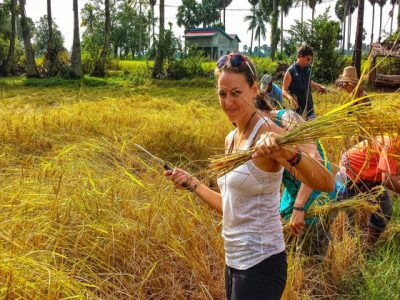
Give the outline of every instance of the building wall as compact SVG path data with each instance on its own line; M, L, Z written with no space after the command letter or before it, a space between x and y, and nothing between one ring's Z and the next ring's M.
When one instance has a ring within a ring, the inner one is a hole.
M214 44L215 37L206 37L202 38L193 38L187 39L186 37L185 42L186 46L191 46L204 47L212 47L210 46Z
M238 43L237 39L231 40L221 33L219 31L216 36L212 37L196 38L185 38L185 43L186 47L194 47L203 48L211 58L211 51L213 56L212 59L216 59L221 56L229 53L233 51L238 51Z

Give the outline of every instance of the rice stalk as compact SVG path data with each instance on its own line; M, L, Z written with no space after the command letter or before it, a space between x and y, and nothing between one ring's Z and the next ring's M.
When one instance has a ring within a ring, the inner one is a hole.
M358 194L351 198L346 200L337 201L333 201L328 198L326 203L322 205L319 205L318 202L323 200L321 198L317 199L314 203L305 213L304 219L310 219L318 217L321 220L329 218L330 216L334 216L343 211L352 214L360 214L358 213L368 214L373 213L379 211L380 207L376 200L385 190L384 188L379 186L366 193L362 193ZM289 229L289 222L284 222L283 226L284 228L284 232L288 235ZM321 195L324 197L324 194Z
M358 98L332 110L322 116L307 122L302 123L292 130L286 132L277 138L277 143L282 147L292 150L295 145L313 143L318 140L348 139L355 135L363 136L375 143L375 135L386 135L388 134L396 135L399 129L400 115L394 113L393 119L381 120L385 117L378 117L379 113L376 109L372 108L366 103L359 103ZM216 155L209 158L211 171L218 176L222 176L249 160L255 152L254 148L244 151L239 151L235 153L220 155ZM399 108L397 104L387 105L391 112ZM370 111L375 111L375 113L369 116ZM378 120L377 123L371 116Z

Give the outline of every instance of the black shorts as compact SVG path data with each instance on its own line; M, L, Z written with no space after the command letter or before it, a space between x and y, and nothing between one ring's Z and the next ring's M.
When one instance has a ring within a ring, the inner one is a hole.
M281 252L266 259L254 266L246 270L239 270L226 266L225 275L225 281L226 295L228 300L280 300L286 284L287 272L286 252Z
M380 206L380 212L376 213L372 213L369 220L368 226L372 227L379 232L383 232L385 230L386 226L390 219L392 214L393 209L391 200L387 191L386 191L378 197L377 200ZM354 183L350 181L347 182L345 194L346 199L350 198L360 193L368 192L377 186L382 184L378 182L372 182L363 180L365 181Z

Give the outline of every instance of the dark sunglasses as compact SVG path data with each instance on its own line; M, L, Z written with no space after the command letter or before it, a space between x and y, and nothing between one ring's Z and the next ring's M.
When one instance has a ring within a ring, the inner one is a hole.
M246 64L252 74L254 79L255 79L255 74L247 60L243 55L236 53L238 54L230 54L222 56L221 56L217 62L217 66L219 70L220 69L224 67L229 60L231 64L234 68L236 68L240 67L244 64Z

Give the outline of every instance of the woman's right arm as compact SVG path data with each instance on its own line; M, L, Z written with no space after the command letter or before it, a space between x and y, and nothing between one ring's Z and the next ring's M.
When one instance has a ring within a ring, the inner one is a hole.
M168 170L164 174L171 179L174 183L175 187L182 189L186 189L182 186L186 183L190 185L190 190L197 195L211 207L215 209L222 214L222 199L221 194L214 191L207 186L202 183L196 178L189 173L179 168L174 168L173 171Z

